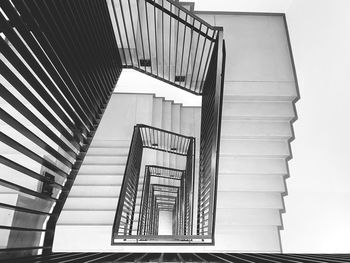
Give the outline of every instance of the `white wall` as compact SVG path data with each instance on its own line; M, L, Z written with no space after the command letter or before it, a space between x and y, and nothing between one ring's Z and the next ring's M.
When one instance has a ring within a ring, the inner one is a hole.
M266 12L285 13L289 6L292 0L218 0L214 1L210 0L194 0L195 4L195 11L213 11L248 12Z
M158 97L163 97L167 100L172 100L176 103L180 103L186 106L201 106L201 96L194 95L188 92L172 86L164 82L142 73L132 69L123 69L122 73L118 82L116 86L115 92L126 93L149 93L154 94Z
M287 18L300 88L301 98L297 105L299 118L294 125L296 140L292 143L293 159L290 163L290 172L291 176L287 183L289 195L285 198L286 212L283 217L285 230L281 232L283 252L350 252L350 142L349 138L350 132L350 0L294 0L287 13Z

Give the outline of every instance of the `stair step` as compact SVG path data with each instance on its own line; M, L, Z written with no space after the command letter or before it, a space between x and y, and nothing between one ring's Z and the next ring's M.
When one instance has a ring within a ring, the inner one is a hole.
M88 151L87 156L125 156L125 155L127 156L129 151L129 147L90 147Z
M278 227L274 226L244 226L224 225L226 226L217 225L215 231L215 246L196 246L197 252L205 252L232 251L232 247L237 251L257 252L261 251L266 252L280 252ZM70 251L74 252L81 251L86 251L113 252L121 252L125 251L125 247L119 246L111 246L112 223L108 225L57 225L55 234L54 251ZM189 252L193 253L193 246L147 246L147 253L164 251L176 253ZM128 252L144 252L145 246L128 246ZM83 237L95 237L93 238L81 238ZM246 251L248 247L250 250Z
M295 82L286 81L284 82L257 82L229 81L225 81L224 98L225 101L230 100L251 100L282 101L294 101L297 97L297 91L296 87Z
M181 115L180 110L181 108L181 104L172 103L171 122L171 131L176 133L180 133L181 131ZM178 167L178 163L180 162L181 157L177 155L171 155L170 158L170 163L169 163L171 167Z
M103 174L107 175L108 174L113 175L120 174L124 174L125 169L125 165L106 165L88 164L84 164L84 162L79 171L79 174Z
M130 140L96 140L94 139L91 144L90 148L120 148L118 147L125 148L129 148L130 146Z
M287 141L277 140L264 140L242 139L222 139L220 145L220 156L226 156L226 155L230 156L245 157L245 156L252 157L273 157L286 158L290 156L289 144Z
M115 164L121 165L125 165L127 160L127 156L126 155L122 156L92 156L89 154L85 157L84 162L84 164L89 165L95 164L100 165L117 165Z
M87 210L91 209L96 210L116 210L117 205L118 201L117 197L110 198L112 197L92 197L88 196L90 197L72 197L68 198L66 202L64 207L64 211L69 210Z
M239 192L237 191L268 192L276 192L283 193L286 191L284 179L283 175L254 175L249 174L241 175L227 175L221 174L218 180L218 191L232 191Z
M223 104L223 112L222 119L226 120L243 119L250 119L277 120L290 121L295 118L295 114L292 102L262 101L225 101Z
M282 200L282 196L280 193L268 192L223 192L219 191L217 195L217 208L263 208L280 209L284 208Z
M74 185L71 190L69 196L70 197L84 197L91 196L91 197L95 196L100 197L115 197L119 196L121 186L101 185Z
M248 226L252 225L257 226L281 226L282 224L281 218L279 210L275 209L226 209L218 208L216 211L216 224L222 226L228 225L231 226Z
M162 129L166 130L171 131L172 125L172 104L173 102L168 100L164 100L163 102L162 113ZM160 152L161 155L163 155L163 157L160 157L159 160L163 160L163 163L159 165L169 167L170 163L170 157L166 153Z
M97 174L99 175L85 175L79 174L76 179L74 183L74 185L121 185L123 180L123 174L109 175Z
M271 174L286 175L288 174L287 165L285 160L280 158L257 158L235 157L236 158L222 156L224 157L220 157L219 168L219 173L222 174Z
M163 107L163 103L164 99L162 98L154 97L153 99L153 103L152 120L152 125L155 127L161 128L162 126L162 119Z
M283 139L288 139L292 138L292 130L290 122L274 121L250 120L222 120L221 138L224 139L251 138L255 138Z
M94 210L65 210L61 213L58 224L63 225L112 225L114 221L115 214L115 210L98 210L100 211Z
M269 252L280 253L280 246L279 233L278 226L222 226L218 225L215 230L215 246L219 247L221 251L232 251L234 247L234 251L251 253L254 252L262 252L267 253Z

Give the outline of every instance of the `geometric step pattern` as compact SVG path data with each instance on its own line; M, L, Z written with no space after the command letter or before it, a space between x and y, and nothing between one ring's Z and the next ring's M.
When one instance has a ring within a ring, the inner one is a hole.
M87 242L98 248L102 246L102 250L108 249L112 228L128 155L132 130L135 124L140 123L166 129L189 136L199 136L200 130L200 108L183 106L161 97L156 97L152 94L140 94L114 93L107 109L78 174L59 218L55 234L54 251L65 251L70 250L83 251L87 248L92 249ZM145 151L143 157L145 164L149 164L146 160L151 160L153 165L169 165L174 168L185 164L185 158L180 157L157 151ZM138 219L138 207L142 198L137 198L136 205L135 219ZM99 236L103 235L101 241L92 230L99 230ZM71 236L68 241L66 236ZM142 169L140 174L144 174ZM139 191L143 190L139 186Z
M295 103L298 98L297 85L293 70L287 34L283 16L222 14L213 12L194 12L209 23L224 27L227 51L222 116L216 217L214 246L196 246L194 257L178 253L195 251L193 246L147 246L147 254L122 254L120 261L169 262L302 262L309 256L300 254L291 260L292 255L206 254L208 258L202 258L200 252L281 252L280 231L283 227L281 216L284 211L283 197L286 192L286 179L289 175L288 161L291 157L290 143L294 137L292 125L296 118ZM179 116L176 107L172 108L172 103L159 98L139 99L120 99L108 107L100 128L94 139L112 139L113 126L107 129L102 128L104 119L115 124L123 123L130 119L167 130L174 129L185 135L199 137L199 127L195 127L201 116L182 106ZM144 252L145 246L110 246L112 225L101 225L58 225L56 231L57 241L54 247L55 251L64 251L69 252L86 251ZM97 176L96 171L105 172L101 177L103 181L108 180L111 171L115 173L122 169L122 164L108 164L110 168L92 169L91 162L98 162L93 157L77 177L77 183L90 185ZM117 114L117 105L123 106L136 105L117 122L108 116L108 109ZM157 163L164 166L181 164L181 160L170 159L168 155L156 153ZM118 140L124 140L126 145L128 137L119 134ZM103 205L106 212L114 204L109 200L109 205ZM94 142L90 150L100 154L103 151L95 149ZM80 235L95 237L84 241ZM152 254L157 252L170 252L174 254ZM76 204L67 202L68 206L76 208ZM104 185L104 183L96 181L96 185ZM317 262L310 258L307 262ZM195 135L186 133L195 131ZM193 12L193 5L188 6ZM118 147L113 147L117 153ZM135 100L139 103L133 104Z

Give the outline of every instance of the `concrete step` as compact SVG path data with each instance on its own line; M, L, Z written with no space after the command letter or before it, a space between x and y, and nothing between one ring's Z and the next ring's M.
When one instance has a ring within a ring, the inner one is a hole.
M158 97L154 97L153 99L153 103L152 120L152 124L153 126L158 128L162 128L162 122L163 104L164 98Z
M222 118L225 120L243 119L252 120L256 119L267 120L277 120L290 121L295 118L295 114L292 102L284 101L285 102L273 101L224 101L223 107Z
M88 210L66 210L62 211L62 212L59 219L59 225L75 225L79 226L86 225L93 226L108 225L112 225L114 221L116 211L115 209L109 210L94 210L90 209Z
M125 165L127 160L128 155L120 156L108 156L92 155L88 154L85 158L84 160L84 164L87 165L94 165L92 164L101 165Z
M281 218L279 210L275 209L226 209L218 208L216 212L216 224L222 226L227 226L225 225L234 226L281 226L282 224Z
M176 133L180 133L181 131L181 104L173 103L172 102L171 113L171 131Z
M263 157L282 158L286 158L290 156L289 143L285 140L265 140L243 139L222 139L220 145L220 156L250 157Z
M125 165L106 165L88 164L84 164L84 162L79 171L79 174L103 174L108 175L124 174L125 169Z
M87 210L91 209L96 210L116 210L118 202L118 198L116 197L92 197L88 196L90 197L72 197L68 198L66 202L64 207L64 211L71 210Z
M171 131L176 133L180 133L181 131L181 108L181 104L174 103L172 104L171 121ZM179 156L175 155L171 155L170 158L170 163L171 167L177 167L178 162L180 162L180 160Z
M171 131L172 125L172 104L173 102L168 100L164 100L162 110L163 108L162 117L162 129L166 130ZM160 162L162 158L163 159L163 163L162 165L166 167L169 167L170 163L170 157L164 153L159 153L163 155L163 157L159 159Z
M88 151L87 156L127 156L129 152L129 146L127 147L90 147Z
M219 191L217 194L217 208L259 208L280 209L284 208L282 200L282 197L280 193L260 192L223 192Z
M292 128L290 123L286 121L273 121L251 120L222 120L221 138L224 139L251 138L256 139L277 139L281 140L288 139L292 138Z
M94 139L91 144L89 149L94 148L129 148L130 146L130 140L96 140Z
M233 158L224 156L220 157L219 168L219 174L265 174L274 175L272 174L281 175L287 175L288 173L287 164L285 160L280 158L253 158L237 157Z
M114 186L108 185L74 185L71 190L69 195L69 199L71 197L89 197L89 196L93 197L97 196L98 197L115 197L119 196L121 186L117 186L113 185Z
M297 90L294 82L288 82L290 81L282 82L259 82L229 81L225 82L224 96L224 100L253 100L278 101L294 101L297 97Z
M283 175L256 175L252 174L238 175L230 175L220 174L218 181L218 191L222 192L223 191L229 191L240 192L238 191L247 192L276 192L283 193L286 191L284 178Z
M280 253L280 248L279 231L277 226L225 226L217 225L215 232L216 235L215 242L216 247L219 247L221 251L232 251L253 253L265 252Z
M196 246L196 252L254 252L280 252L278 229L276 226L227 226L217 226L215 231L216 235L215 242L216 246ZM125 247L121 246L111 246L112 223L108 225L57 225L55 234L54 247L54 251L69 252L69 251L78 252L89 252L93 251L106 252L121 252L125 251ZM147 251L156 253L159 252L177 253L186 252L193 253L193 246L147 246ZM128 252L144 252L145 246L128 246ZM83 238L88 236L93 238Z
M121 185L122 183L124 174L108 175L99 174L95 175L81 175L79 174L76 179L74 183L74 185L93 185L91 186L98 185Z
M112 225L114 220L115 214L115 210L64 210L61 214L59 220L59 224L64 225Z

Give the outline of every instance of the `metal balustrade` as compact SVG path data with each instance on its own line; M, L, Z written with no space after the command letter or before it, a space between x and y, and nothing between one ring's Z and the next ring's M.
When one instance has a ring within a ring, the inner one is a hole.
M177 226L179 234L191 236L193 227L193 205L194 195L193 195L195 148L195 138L182 135L157 128L141 124L135 125L127 162L122 185L119 197L115 220L113 225L112 244L133 242L152 241L173 240L169 237L156 236L160 199L156 198L154 192L168 191L162 188L176 187L181 189L178 194L177 208L181 209L181 218L178 222L182 226ZM143 152L144 149L149 149L166 152L172 154L183 156L186 158L186 170L181 170L157 166L146 166L145 175L142 179L140 174ZM167 179L171 182L170 185L158 185L151 182L152 177L161 177ZM136 200L139 196L141 200L139 211L136 210ZM143 185L142 192L139 194L139 187L141 179L143 180ZM139 214L138 218L134 217L135 213ZM175 237L172 239L179 241L179 238ZM181 182L174 183L176 180Z
M181 239L193 240L199 238L213 241L215 220L215 191L217 177L221 104L224 61L222 29L211 26L172 0L60 0L2 0L0 4L0 72L0 137L1 145L0 212L7 215L7 221L0 226L0 236L9 243L0 244L0 257L17 256L51 252L56 223L95 133L113 90L123 68L133 68L194 94L202 95L202 117L201 124L198 214L193 215L193 179L181 182L184 191L175 202L176 207L184 203L186 207L177 225L188 226L174 234L185 234ZM135 149L142 147L180 155L186 157L186 175L194 172L194 139L142 125L135 139ZM123 182L123 204L126 208L123 213L124 233L130 233L134 216L133 207L136 201L135 192L138 186L138 164L143 156L134 152L129 154L131 165L127 173L134 175ZM197 218L197 226L193 226L193 218ZM193 228L197 231L196 236L192 234ZM168 235L162 240L173 239Z
M132 68L152 76L190 92L196 94L202 94L204 83L206 79L209 63L213 47L218 34L218 30L207 23L173 0L107 0L109 7L112 20L114 26L116 39L120 52L124 67Z
M0 227L0 258L51 252L54 232L57 220L97 128L122 69L122 63L116 45L112 24L110 20L106 2L97 0L57 1L42 1L0 0L0 47L1 53L0 69L1 73L0 82L0 171L0 209L2 220Z
M158 166L153 166L147 165L145 169L145 175L143 183L142 197L141 202L140 217L138 227L138 232L137 230L138 235L147 235L147 229L150 223L149 219L150 207L150 203L149 199L151 188L150 189L151 181L151 177L164 178L169 180L170 185L176 185L180 186L180 189L185 189L177 182L181 181L181 182L185 180L185 175L184 177L185 170L181 170L164 167ZM180 192L176 199L177 210L176 215L172 217L176 220L176 221L179 230L180 228L183 221L179 219L182 213L183 209L180 207L185 204L180 199L181 195ZM175 232L180 235L180 230Z
M210 236L214 236L215 232L215 219L216 203L217 181L219 163L221 119L223 91L223 83L225 68L225 47L223 39L222 31L219 31L217 40L214 46L212 57L210 62L206 80L204 85L202 97L201 131L200 146L200 158L199 183L197 219L197 235Z

